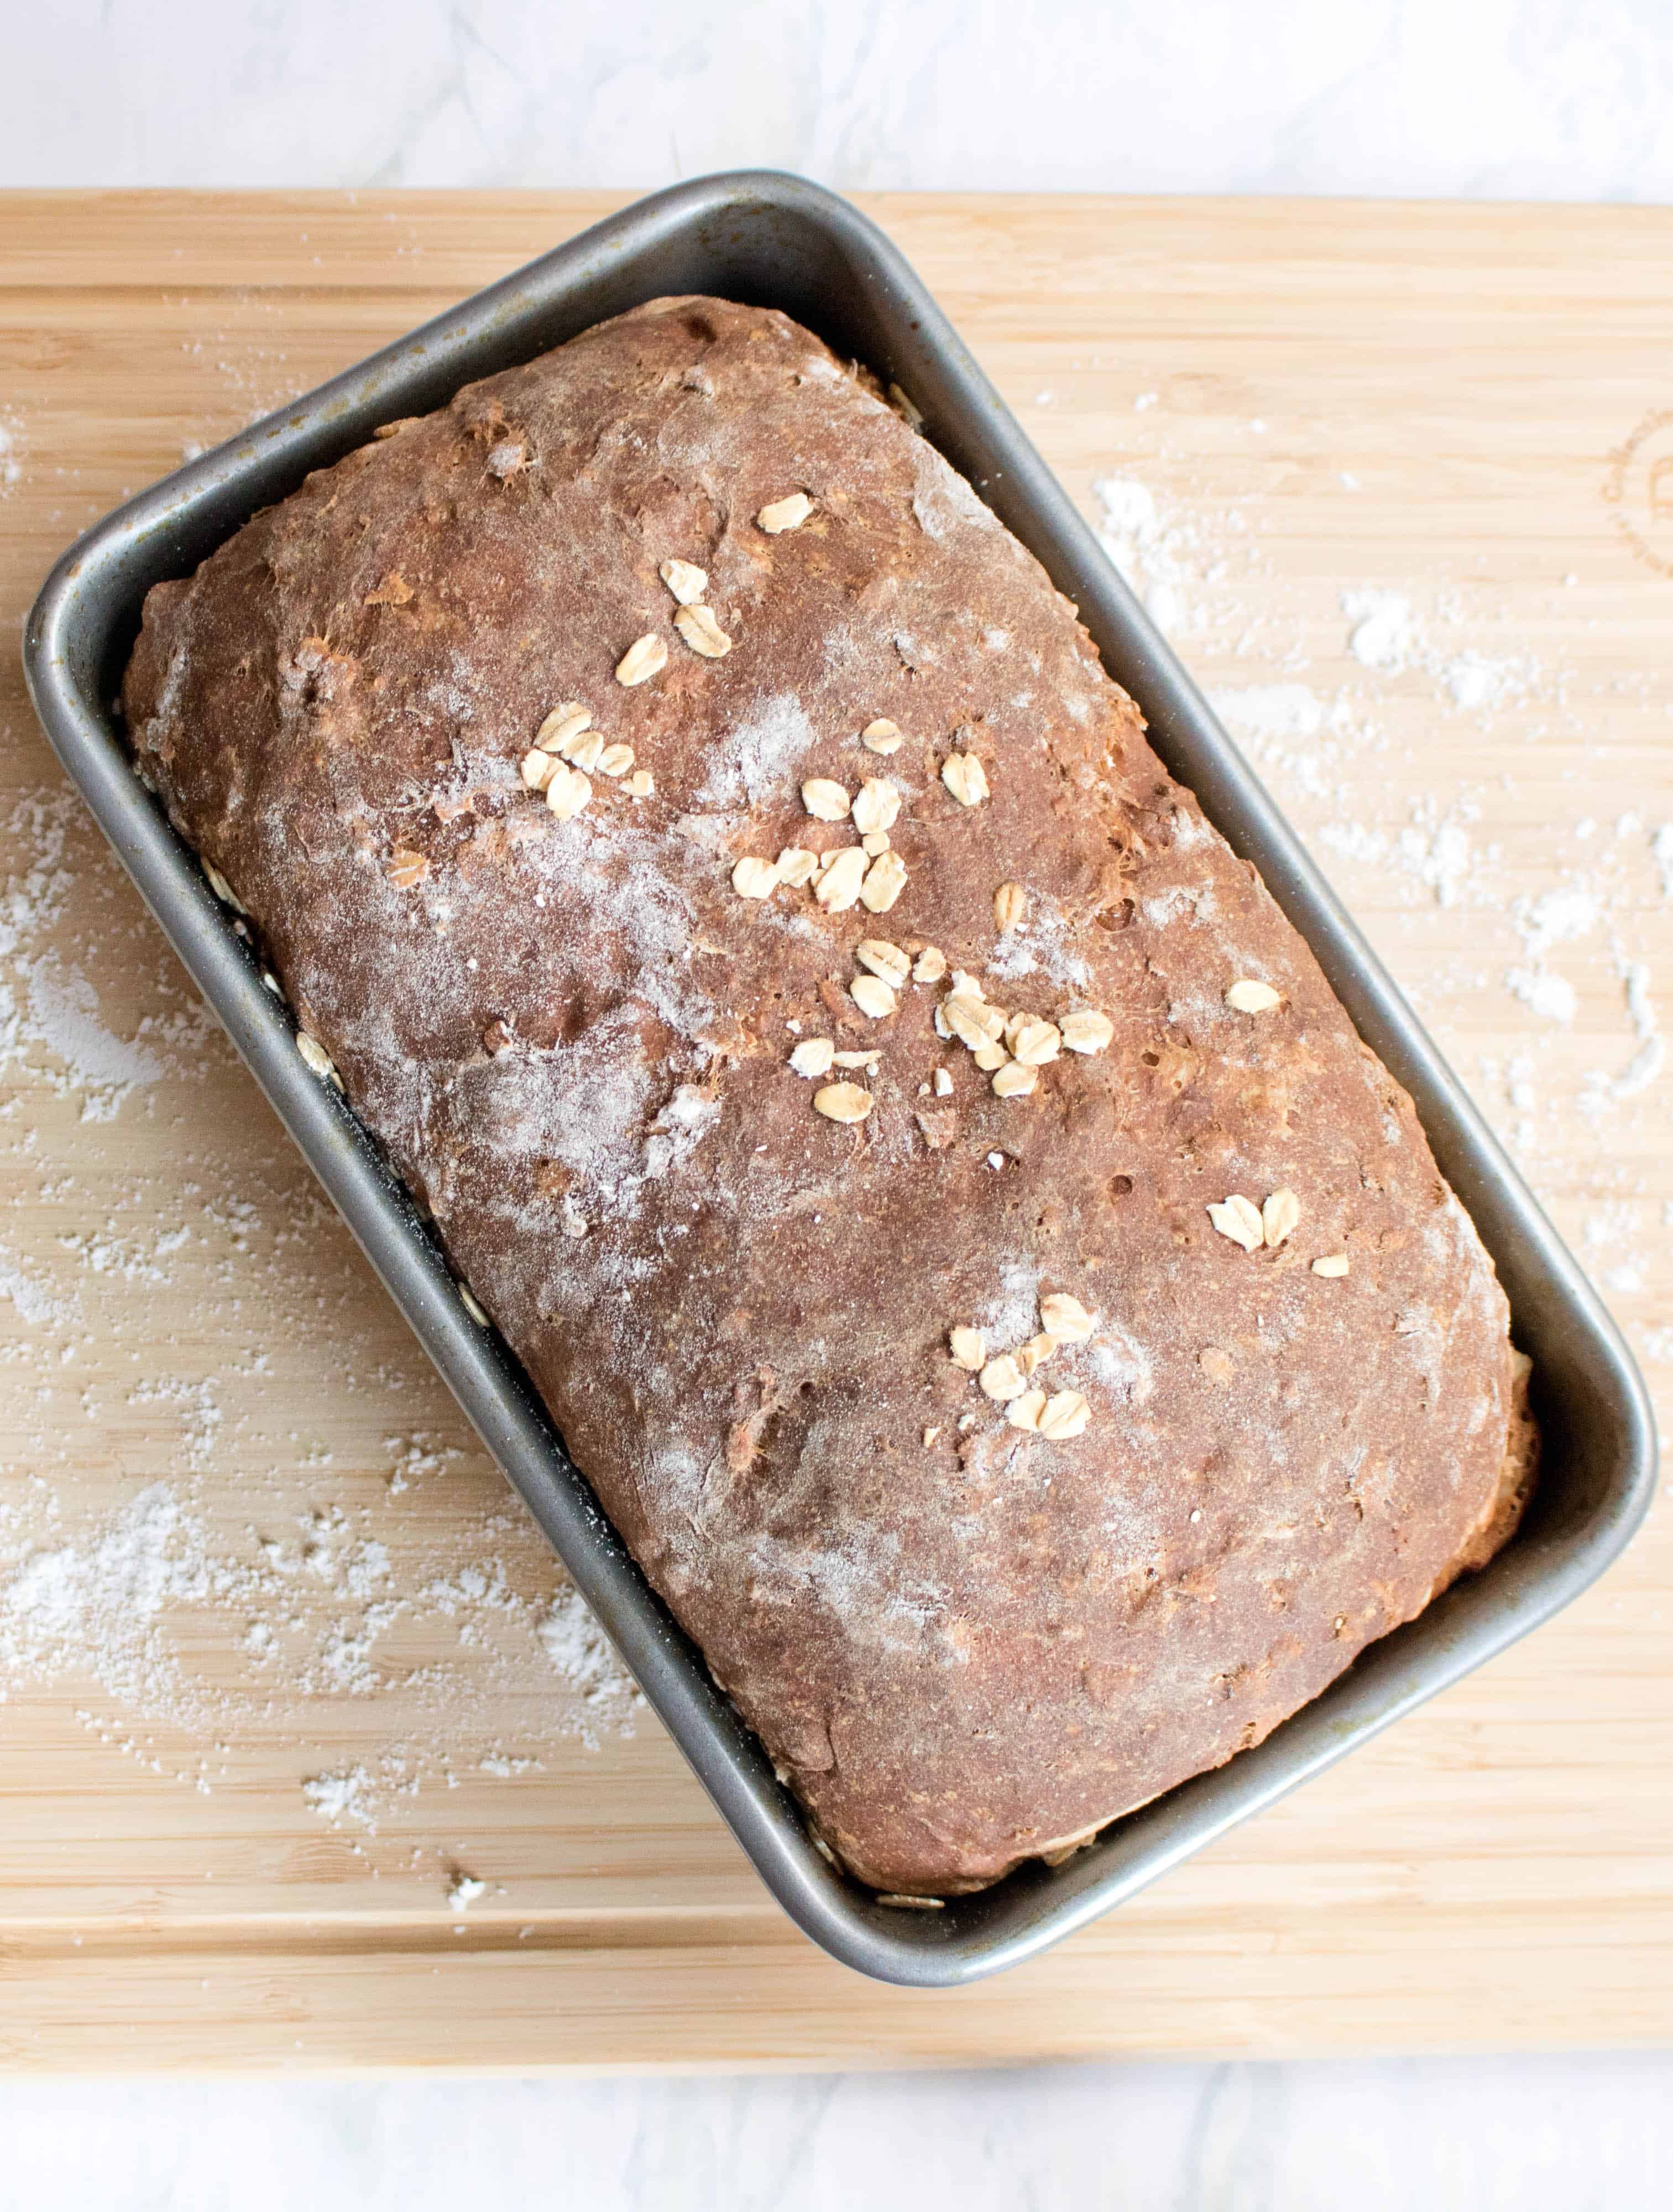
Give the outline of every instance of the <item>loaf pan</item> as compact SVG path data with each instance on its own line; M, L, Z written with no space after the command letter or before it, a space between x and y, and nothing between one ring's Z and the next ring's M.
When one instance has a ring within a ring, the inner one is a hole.
M50 739L170 939L488 1447L520 1493L768 1887L806 1934L855 1970L906 1985L955 1985L1023 1960L1101 1914L1506 1647L1585 1589L1621 1550L1647 1507L1655 1479L1654 1431L1641 1380L1615 1328L1464 1091L1197 690L912 270L871 222L838 198L787 174L740 172L662 191L597 226L171 476L111 515L59 561L31 612L24 649L30 692ZM987 1891L918 1911L882 1904L822 1858L763 1752L627 1553L506 1346L469 1316L437 1243L351 1112L299 1057L288 1013L262 986L257 959L136 775L112 705L149 585L186 574L251 516L397 418L438 409L464 384L526 361L597 322L661 295L706 293L783 309L906 395L930 438L1077 605L1111 673L1140 703L1155 748L1306 938L1359 1030L1413 1097L1440 1165L1474 1218L1508 1294L1517 1340L1532 1357L1544 1457L1538 1491L1519 1534L1491 1564L1380 1643L1262 1745L1113 1824L1092 1846L1055 1870L1034 1862Z

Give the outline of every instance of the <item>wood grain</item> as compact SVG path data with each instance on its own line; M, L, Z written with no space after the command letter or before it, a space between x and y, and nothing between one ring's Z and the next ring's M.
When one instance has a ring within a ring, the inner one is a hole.
M32 1551L92 1546L148 1484L167 1484L232 1581L164 1609L131 1652L0 1668L0 2061L42 2067L873 2065L1105 2051L1277 2052L1665 2040L1673 2032L1673 1545L1664 1506L1612 1577L1555 1623L1342 1767L1042 1961L970 1992L925 1996L875 1988L823 1960L787 1927L653 1723L574 1733L576 1706L529 1632L556 1581L550 1563L182 979L142 908L76 814L28 711L13 647L0 681L0 1605ZM1245 714L1253 754L1610 1297L1663 1397L1673 1382L1668 1074L1631 1085L1673 969L1673 911L1650 842L1673 813L1672 215L1647 210L895 197L871 202L1088 512L1107 477L1149 489L1137 548L1194 672ZM618 204L621 195L91 195L0 198L0 416L16 471L0 499L0 609L12 635L55 552L129 490ZM307 1583L304 1551L379 1542L405 1608L359 1671L321 1659L336 1618L364 1624L338 1582ZM264 1538L295 1560L301 1623L273 1661L252 1658L239 1595ZM1422 632L1404 666L1369 670L1350 651L1343 592L1377 587L1409 601ZM305 1778L361 1765L377 1788L377 1828L327 1823L304 1799ZM1504 980L1537 971L1573 989L1572 1021L1541 1017ZM503 1602L424 1598L470 1562L499 1569ZM1469 654L1494 669L1490 706L1459 706ZM444 1896L460 1867L491 1886L463 1915ZM1565 886L1592 902L1577 918L1533 902Z

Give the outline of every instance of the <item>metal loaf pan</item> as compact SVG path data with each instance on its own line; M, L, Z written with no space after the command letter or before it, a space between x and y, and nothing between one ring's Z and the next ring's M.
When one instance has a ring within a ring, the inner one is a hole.
M31 614L24 648L31 694L50 738L167 935L492 1453L520 1492L764 1881L806 1934L856 1970L907 1985L954 1985L1021 1961L1088 1922L1506 1647L1583 1590L1619 1553L1647 1507L1655 1479L1654 1430L1640 1378L1610 1319L1399 994L1058 484L904 259L870 222L838 198L787 174L741 172L664 191L606 221L179 471L106 519L58 562ZM1412 1095L1440 1165L1476 1221L1507 1290L1518 1340L1535 1359L1543 1474L1528 1522L1504 1553L1381 1644L1262 1745L1113 1825L1093 1846L1054 1871L1037 1863L938 1912L883 1906L821 1857L764 1753L628 1557L504 1344L468 1317L439 1247L345 1104L300 1059L288 1013L261 985L256 961L132 769L111 704L149 585L187 573L252 514L366 440L383 421L439 408L464 383L527 360L605 318L660 295L700 292L783 308L910 395L930 437L1077 605L1109 670L1143 707L1156 749L1237 850L1256 865L1368 1041Z

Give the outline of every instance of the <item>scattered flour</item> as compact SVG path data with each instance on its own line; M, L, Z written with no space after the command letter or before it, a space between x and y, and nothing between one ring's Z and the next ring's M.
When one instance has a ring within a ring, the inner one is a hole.
M1529 680L1524 665L1510 659L1494 659L1474 651L1466 651L1446 662L1441 674L1445 686L1454 704L1462 710L1478 713L1496 710L1512 702L1525 692Z
M350 1818L371 1830L380 1800L416 1796L423 1776L447 1781L458 1753L485 1776L508 1778L543 1769L539 1753L567 1736L596 1753L606 1737L632 1736L644 1702L575 1590L566 1586L549 1598L518 1589L499 1559L442 1577L415 1576L381 1537L357 1534L355 1517L332 1507L301 1514L291 1539L248 1529L244 1545L219 1546L177 1483L150 1482L109 1516L66 1534L57 1496L37 1484L33 1514L0 1502L0 1703L22 1686L95 1682L114 1710L83 1717L94 1733L207 1793L213 1784L203 1757L183 1767L179 1740L216 1742L282 1727L317 1741L320 1698L402 1694L404 1739L381 1755L308 1778L304 1802L334 1822ZM221 1419L206 1389L144 1384L133 1401L170 1407L184 1417L187 1463L205 1464ZM391 1664L391 1645L409 1626L421 1629L432 1652L439 1624L452 1623L470 1672L445 1660ZM509 1753L502 1746L508 1721L519 1715L530 1729L530 1748ZM549 1592L549 1564L531 1534L525 1547ZM514 1510L502 1507L494 1519L507 1537L521 1533ZM567 1692L555 1698L537 1683L554 1667ZM165 1755L142 1749L137 1731L147 1729Z
M1660 826L1656 832L1652 842L1652 855L1660 878L1662 894L1664 898L1673 898L1673 822Z
M590 1747L597 1747L598 1726L606 1726L621 1737L634 1735L636 1716L646 1706L638 1686L622 1667L602 1627L577 1590L567 1586L556 1592L537 1628L539 1641L552 1665L579 1701L573 1728Z
M487 1753L477 1763L479 1771L499 1778L508 1778L513 1776L534 1771L539 1766L539 1761L527 1756L509 1754L498 1750Z
M1601 920L1601 906L1596 893L1582 882L1563 884L1533 898L1518 899L1511 911L1531 959L1540 960L1555 946L1579 940L1591 933Z
M1415 669L1433 679L1438 693L1460 711L1487 717L1524 699L1537 678L1539 664L1531 658L1494 657L1472 647L1448 656L1431 645L1411 602L1398 592L1364 587L1341 592L1339 605L1349 624L1348 647L1354 659L1367 670L1391 678Z
M43 954L27 970L28 1012L33 1039L60 1060L78 1088L86 1094L85 1119L112 1120L124 1098L136 1088L156 1083L166 1072L162 1058L142 1041L119 1039L100 1019L98 991L79 970L64 968L53 954Z
M1537 1015L1566 1027L1572 1024L1578 1009L1578 995L1569 980L1548 969L1547 957L1556 946L1583 939L1595 930L1602 916L1597 896L1584 884L1571 881L1534 897L1518 899L1512 908L1512 919L1527 953L1529 964L1516 966L1505 973L1506 987Z
M376 1821L369 1802L373 1780L363 1765L357 1765L339 1772L323 1772L303 1780L302 1792L306 1803L334 1826L351 1820L375 1834Z
M1402 830L1395 850L1398 864L1417 880L1433 890L1438 905L1447 908L1458 903L1471 874L1473 856L1467 823L1476 817L1474 810L1460 805L1448 818L1429 827L1421 821Z
M1143 563L1147 555L1161 541L1162 532L1154 492L1137 479L1110 477L1096 480L1092 488L1103 509L1102 534L1106 550L1128 581L1137 584L1143 581Z
M421 1434L410 1437L394 1436L385 1439L384 1449L393 1457L395 1463L387 1482L391 1495L397 1495L425 1480L445 1473L451 1457L458 1457L457 1450L451 1451L428 1435Z
M69 788L30 793L15 802L0 827L0 848L19 854L24 863L7 875L0 898L0 1073L26 1073L58 1094L79 1099L84 1121L113 1121L129 1097L171 1077L200 1079L221 1033L207 1009L193 996L166 1010L142 1016L131 1036L119 1036L102 1018L99 990L86 971L64 956L65 941L80 935L89 963L109 953L93 922L114 866ZM172 970L158 967L159 991L182 1000ZM71 866L71 837L92 856L81 870ZM146 941L153 962L165 957L160 944Z
M0 1588L0 1700L8 1676L51 1680L66 1674L89 1674L111 1695L136 1712L196 1712L201 1703L188 1686L179 1654L164 1633L164 1615L172 1608L248 1596L254 1579L209 1557L201 1529L166 1484L145 1487L104 1526L78 1542L28 1550Z
M1088 1346L1085 1356L1091 1372L1113 1395L1136 1407L1146 1404L1154 1395L1155 1384L1152 1361L1143 1346L1124 1326L1106 1316Z
M1203 561L1200 531L1193 522L1174 514L1164 520L1151 488L1135 477L1111 476L1097 479L1091 487L1102 511L1099 541L1120 574L1137 595L1159 628L1173 635L1190 628L1191 602L1212 562Z
M1451 907L1464 902L1476 882L1476 854L1469 830L1480 811L1468 802L1457 802L1446 818L1437 820L1433 802L1415 802L1413 821L1391 836L1356 822L1324 823L1316 834L1324 848L1361 865L1385 865L1432 893L1438 906Z
M23 442L21 423L15 413L0 414L0 498L8 495L21 480Z
M1650 994L1650 971L1646 963L1627 960L1621 964L1628 1012L1640 1043L1627 1067L1609 1084L1609 1097L1617 1103L1633 1098L1648 1088L1662 1073L1665 1060L1666 1046Z
M1311 690L1297 682L1216 690L1209 695L1210 705L1233 732L1252 732L1267 738L1311 737L1324 726L1327 709Z
M61 1249L74 1255L82 1267L95 1276L118 1276L128 1284L164 1288L171 1281L171 1271L166 1263L191 1242L192 1231L183 1224L140 1238L124 1238L118 1233L115 1222L109 1221L102 1231L76 1231L61 1234L57 1240Z
M1399 674L1418 656L1419 642L1415 613L1406 599L1392 592L1363 589L1343 592L1339 604L1351 624L1348 648L1364 667L1385 674Z
M129 1403L138 1407L167 1407L179 1414L185 1464L193 1470L203 1470L210 1465L224 1418L209 1386L206 1382L189 1382L179 1378L151 1378L136 1384L130 1394Z
M1536 969L1518 967L1506 970L1504 980L1507 988L1533 1012L1543 1018L1567 1026L1573 1022L1578 1003L1574 988L1565 978Z
M0 1295L9 1299L21 1320L33 1325L52 1324L63 1325L74 1318L76 1310L72 1303L60 1298L27 1273L0 1247Z

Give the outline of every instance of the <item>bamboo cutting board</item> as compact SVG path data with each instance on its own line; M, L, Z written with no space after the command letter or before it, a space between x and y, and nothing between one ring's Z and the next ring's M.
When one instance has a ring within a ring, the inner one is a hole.
M74 805L28 713L14 643L0 665L0 2059L31 2068L875 2064L1094 2052L1256 2052L1652 2041L1673 2036L1673 1534L1661 1507L1621 1566L1555 1625L1055 1954L967 1993L876 1988L823 1960L785 1923L564 1594L561 1578ZM1603 1285L1665 1402L1673 1382L1673 1152L1658 1010L1673 980L1673 215L1646 210L899 197L871 203L1143 589ZM45 197L0 198L0 611L12 638L53 555L120 496L618 204L619 195Z

